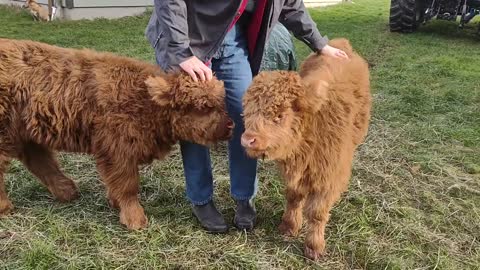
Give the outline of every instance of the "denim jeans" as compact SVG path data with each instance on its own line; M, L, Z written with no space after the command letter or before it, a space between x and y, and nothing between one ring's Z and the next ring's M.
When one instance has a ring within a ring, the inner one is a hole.
M257 165L257 161L247 157L243 148L240 142L240 137L244 130L243 120L241 116L243 110L242 105L242 98L252 80L252 74L248 59L247 41L241 27L235 25L227 34L221 46L211 61L211 68L218 79L224 81L226 92L226 105L229 115L235 123L235 127L232 138L228 143L229 173L230 171L230 191L233 198L237 200L248 200L254 197L257 189L257 179L256 175ZM180 144L184 170L186 181L186 194L190 202L196 205L200 205L208 203L213 198L213 179L209 149L203 146L189 142L181 141Z

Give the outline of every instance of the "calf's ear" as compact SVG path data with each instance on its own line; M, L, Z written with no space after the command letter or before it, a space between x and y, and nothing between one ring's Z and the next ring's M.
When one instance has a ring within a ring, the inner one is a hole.
M328 92L329 85L327 81L321 79L315 78L305 78L302 82L304 86L304 91L298 96L296 107L297 105L298 110L303 111L307 111L315 113L320 110L323 105L327 100Z
M147 89L153 100L157 103L162 106L165 106L172 103L173 101L173 96L171 91L171 87L167 80L166 79L159 76L152 77L150 76L145 82Z

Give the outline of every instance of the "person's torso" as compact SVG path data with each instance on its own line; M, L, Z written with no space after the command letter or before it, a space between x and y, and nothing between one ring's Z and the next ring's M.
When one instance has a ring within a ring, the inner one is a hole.
M192 52L202 61L206 62L210 60L221 44L229 28L239 12L242 0L235 0L228 1L222 0L185 0L187 11L187 15L188 33ZM266 40L266 38L277 21L283 6L283 0L267 0L267 6L262 23L263 26L259 34L260 36L258 45L261 52L255 53L256 56L262 55ZM162 27L159 23L154 11L146 30L146 35L153 47L159 46L156 50L157 53L167 49L162 46L169 46L169 39L159 43L158 38L163 31ZM247 12L251 13L252 3L247 3ZM253 62L259 66L261 59L254 59ZM168 36L162 36L162 39L168 39ZM254 0L256 4L260 0ZM244 1L252 1L250 0L243 0Z

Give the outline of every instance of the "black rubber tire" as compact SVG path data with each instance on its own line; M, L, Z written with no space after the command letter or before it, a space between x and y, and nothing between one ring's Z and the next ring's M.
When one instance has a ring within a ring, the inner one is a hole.
M423 0L391 0L390 12L390 16L389 23L391 32L396 32L411 33L415 31L421 23L423 19L423 15L425 11L423 7L424 7Z

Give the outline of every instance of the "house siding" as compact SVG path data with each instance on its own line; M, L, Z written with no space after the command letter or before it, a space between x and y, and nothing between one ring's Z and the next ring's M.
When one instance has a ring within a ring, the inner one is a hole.
M69 20L103 18L118 18L128 16L132 16L141 14L153 6L153 0L56 0L57 13L56 14L55 19L64 19ZM334 5L349 0L304 0L305 5L308 7L319 7L323 6ZM24 4L25 0L0 0L0 3L22 5ZM48 4L48 0L37 0L38 4L46 5Z

